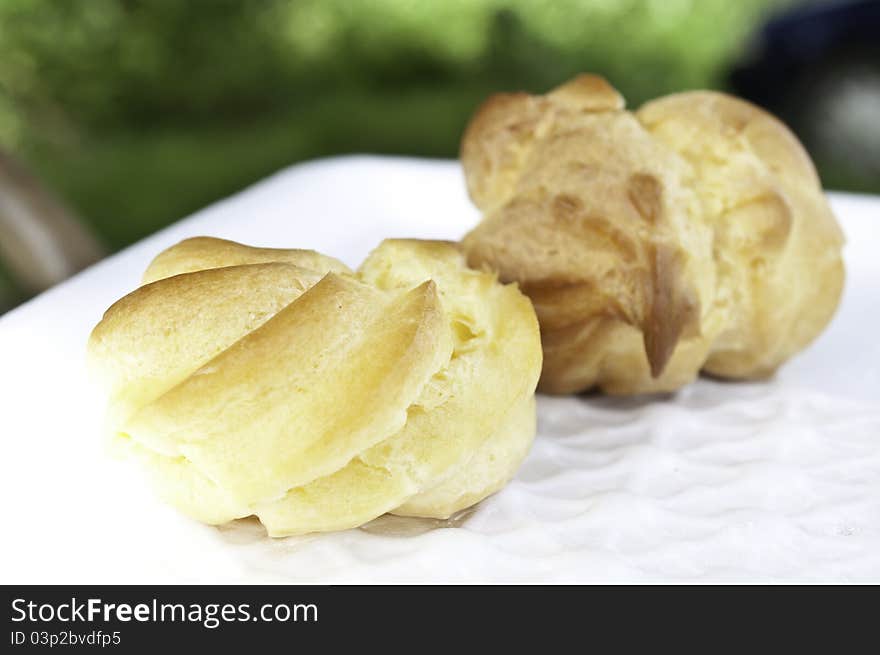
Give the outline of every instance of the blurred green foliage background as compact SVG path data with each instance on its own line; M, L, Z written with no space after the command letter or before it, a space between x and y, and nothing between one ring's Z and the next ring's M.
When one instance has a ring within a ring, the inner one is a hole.
M543 91L584 69L603 73L624 92L631 106L664 93L690 88L723 86L725 71L747 46L750 35L769 13L791 3L784 0L556 0L447 0L439 3L404 0L211 0L1 0L0 5L0 145L25 162L92 226L109 249L121 247L292 162L344 152L400 153L453 158L468 115L487 94L499 90Z

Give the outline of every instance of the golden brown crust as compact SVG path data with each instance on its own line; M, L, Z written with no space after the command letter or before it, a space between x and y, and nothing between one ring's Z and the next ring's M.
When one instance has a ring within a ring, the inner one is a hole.
M478 204L493 197L502 197L509 193L506 187L510 177L517 169L524 155L523 148L530 141L537 126L537 118L541 115L534 99L523 93L510 94L497 94L485 102L478 110L466 130L460 153L461 160L472 170L480 172L468 180L469 192Z
M542 357L536 316L528 299L513 285L500 285L495 275L468 269L458 243L393 239L380 245L354 274L333 259L310 251L259 249L215 239L200 238L183 242L156 257L146 278L157 278L114 304L90 336L89 359L111 394L109 425L114 442L145 464L162 498L196 519L215 524L255 513L273 536L355 527L385 512L443 517L493 493L513 475L535 435L534 393Z
M349 268L336 259L311 250L249 247L229 240L200 236L186 239L160 253L150 264L143 275L142 283L147 283L179 274L222 267L269 263L287 263L318 272L351 273Z
M625 101L622 95L615 89L601 76L585 73L578 76L554 89L547 96L557 102L567 104L578 110L595 112L604 111L616 111L623 110L625 106Z
M464 134L462 162L472 199L484 213L483 220L463 241L470 265L496 270L503 281L516 281L533 300L541 325L545 359L540 388L553 392L577 391L596 386L615 394L674 390L694 378L701 369L726 378L765 377L819 334L834 313L843 285L840 231L824 197L814 167L802 146L781 122L750 103L716 92L690 92L657 99L633 113L623 111L623 99L601 77L582 75L543 96L516 95L490 98Z

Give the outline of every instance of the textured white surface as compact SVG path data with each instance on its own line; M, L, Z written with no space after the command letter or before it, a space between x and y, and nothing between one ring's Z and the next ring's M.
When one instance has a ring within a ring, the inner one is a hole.
M257 245L312 247L355 264L384 236L458 238L477 221L456 163L374 158L343 158L294 167L237 196L205 210L95 266L0 319L0 483L4 516L0 583L318 582L649 581L880 581L880 293L880 199L833 194L832 201L847 235L848 281L843 305L828 332L769 383L737 385L701 380L672 398L613 399L601 397L539 398L539 438L518 476L505 490L440 530L430 522L383 517L363 530L272 541L264 537L258 524L247 520L219 529L197 525L157 502L136 470L106 457L100 443L101 400L88 383L82 356L88 333L108 304L136 286L142 269L158 251L186 236L209 234Z

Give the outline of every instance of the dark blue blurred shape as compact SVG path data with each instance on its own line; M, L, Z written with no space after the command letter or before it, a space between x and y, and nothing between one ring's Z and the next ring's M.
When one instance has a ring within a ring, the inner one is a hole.
M880 2L873 0L853 2L826 2L801 6L773 18L756 34L749 56L730 73L730 85L733 92L769 109L789 125L801 139L814 159L826 187L877 192L880 187Z
M873 55L875 63L880 57L880 0L863 0L854 2L826 2L797 7L770 20L759 33L749 61L734 69L731 75L731 85L735 92L765 106L771 107L783 100L793 84L814 67L830 59L836 59L841 53L863 50L866 57Z

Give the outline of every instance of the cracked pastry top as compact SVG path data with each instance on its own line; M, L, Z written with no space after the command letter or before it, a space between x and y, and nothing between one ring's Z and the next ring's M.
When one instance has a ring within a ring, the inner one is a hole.
M597 387L609 393L628 394L676 390L703 372L732 380L765 377L822 333L838 305L843 285L842 234L824 196L812 162L796 138L782 123L756 106L720 92L694 91L658 98L633 112L625 110L623 97L598 75L582 75L542 96L515 93L494 95L476 112L462 140L461 157L470 196L483 214L482 222L462 240L470 265L496 271L504 282L516 282L533 301L541 326L545 362L539 389L554 393L570 393Z

